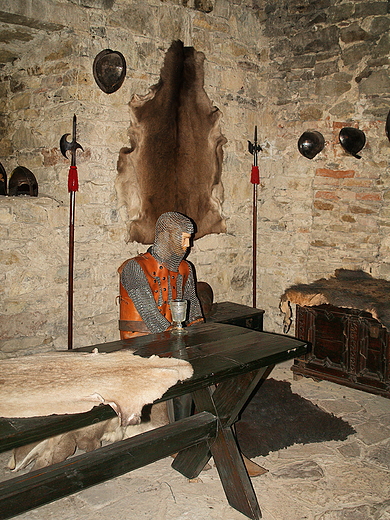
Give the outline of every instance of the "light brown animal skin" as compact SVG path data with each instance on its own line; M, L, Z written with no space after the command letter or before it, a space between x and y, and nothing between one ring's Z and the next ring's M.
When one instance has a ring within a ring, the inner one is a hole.
M129 220L128 231L128 241L135 241L145 244L153 244L156 220L163 212L176 211L189 216L197 225L196 239L211 233L223 233L227 228L221 214L221 206L223 199L223 190L221 179L223 153L222 146L227 142L219 129L220 111L210 101L203 87L204 81L203 63L206 56L191 47L183 47L182 41L174 41L167 52L159 83L151 88L149 93L142 97L135 95L131 101L132 124L129 131L130 147L125 147L120 150L117 168L118 172L116 183L119 204L127 206Z
M120 418L122 426L138 424L143 406L158 399L174 384L191 376L193 372L191 365L185 360L153 356L146 358L134 355L131 351L121 350L109 353L85 353L69 351L43 354L7 359L0 362L1 381L0 388L0 417L25 417L86 412L99 403L109 404Z
M64 460L75 453L77 448L87 452L99 448L102 442L114 442L169 423L165 402L154 404L149 413L145 413L149 406L144 406L162 396L165 391L180 379L184 379L192 375L193 369L187 361L173 358L162 358L155 356L144 358L135 355L130 351L122 350L108 353L57 352L2 360L0 364L1 381L0 386L0 416L9 417L25 417L87 411L100 402L110 404L117 413L118 417L50 438L14 450L8 467L13 470L20 470L34 463L35 470Z

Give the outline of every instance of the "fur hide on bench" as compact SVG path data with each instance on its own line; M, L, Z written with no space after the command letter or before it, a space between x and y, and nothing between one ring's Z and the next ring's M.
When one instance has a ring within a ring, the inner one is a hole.
M315 306L327 304L337 307L358 309L369 313L390 331L390 281L382 279L376 279L366 272L358 270L337 269L333 277L327 279L323 278L308 284L300 284L294 285L287 289L281 298L280 308L284 315L284 331L288 332L291 325L291 311L290 302L302 306Z
M157 356L146 358L134 355L131 351L122 350L110 353L102 353L58 352L7 359L0 362L0 416L10 418L71 414L85 412L102 403L110 405L119 417L114 418L16 449L14 451L9 464L10 469L18 470L35 461L35 469L64 460L79 448L85 451L91 451L101 446L102 441L117 441L167 423L166 403L158 403L152 407L149 423L141 423L141 416L144 405L152 403L179 381L191 377L193 369L187 361L174 358L161 358Z
M94 406L101 403L110 405L121 419L122 426L139 423L143 406L161 397L168 389L179 381L189 378L194 371L187 361L174 358L160 358L156 356L145 358L134 355L131 351L122 350L110 353L101 353L57 352L1 360L0 393L0 417L25 417L68 414L89 411Z

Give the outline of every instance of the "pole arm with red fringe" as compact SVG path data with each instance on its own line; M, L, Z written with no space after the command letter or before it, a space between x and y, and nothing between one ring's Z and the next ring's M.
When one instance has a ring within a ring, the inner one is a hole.
M256 308L257 275L257 188L260 182L258 162L258 152L262 150L261 146L257 142L257 126L255 126L254 135L254 141L253 143L248 140L248 150L253 156L253 163L251 171L251 177L250 181L253 186L253 201L252 224L253 238L252 236L253 245L252 243L253 255L252 267L253 287L252 293L253 295L253 300L252 307Z
M76 140L76 129L77 123L76 114L73 117L73 122L72 141L68 143L67 138L70 134L64 134L60 140L60 149L62 154L67 158L67 151L70 151L71 155L71 163L68 176L68 191L70 194L70 208L69 231L69 259L68 282L68 350L73 349L73 287L74 245L74 234L75 212L75 194L78 189L78 173L76 163L76 152L78 148L83 149L81 145Z

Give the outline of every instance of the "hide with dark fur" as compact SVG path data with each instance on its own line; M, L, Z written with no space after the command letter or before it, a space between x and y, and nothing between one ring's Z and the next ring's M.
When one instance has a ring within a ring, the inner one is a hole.
M358 309L369 313L390 331L390 281L374 278L369 274L359 270L337 269L333 277L327 279L323 278L308 284L296 284L286 290L281 299L281 308L285 315L285 330L289 328L291 321L291 311L288 306L289 302L304 306L316 306L324 304L328 304L338 307Z
M195 221L197 228L196 239L208 234L226 232L225 223L221 215L221 205L223 198L221 176L223 153L222 146L227 142L220 132L219 123L221 113L210 101L204 89L204 54L191 47L184 47L182 41L174 41L167 52L159 82L151 88L149 93L142 97L135 95L130 102L131 115L130 146L120 150L116 186L119 203L127 206L129 222L128 229L128 241L135 241L145 244L153 244L156 220L163 212L176 211L184 214Z

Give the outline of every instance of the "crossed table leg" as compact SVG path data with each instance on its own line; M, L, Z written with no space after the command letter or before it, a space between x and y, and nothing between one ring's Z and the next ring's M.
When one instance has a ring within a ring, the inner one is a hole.
M181 451L172 463L172 467L188 478L193 478L197 477L212 455L213 456L227 499L230 505L251 519L256 520L261 519L261 513L254 490L246 469L233 432L232 427L242 409L253 391L261 379L268 376L274 366L270 366L234 377L226 381L219 383L215 390L209 387L195 391L193 395L197 412L206 411L214 414L217 418L218 429L216 438L211 441L206 441Z

